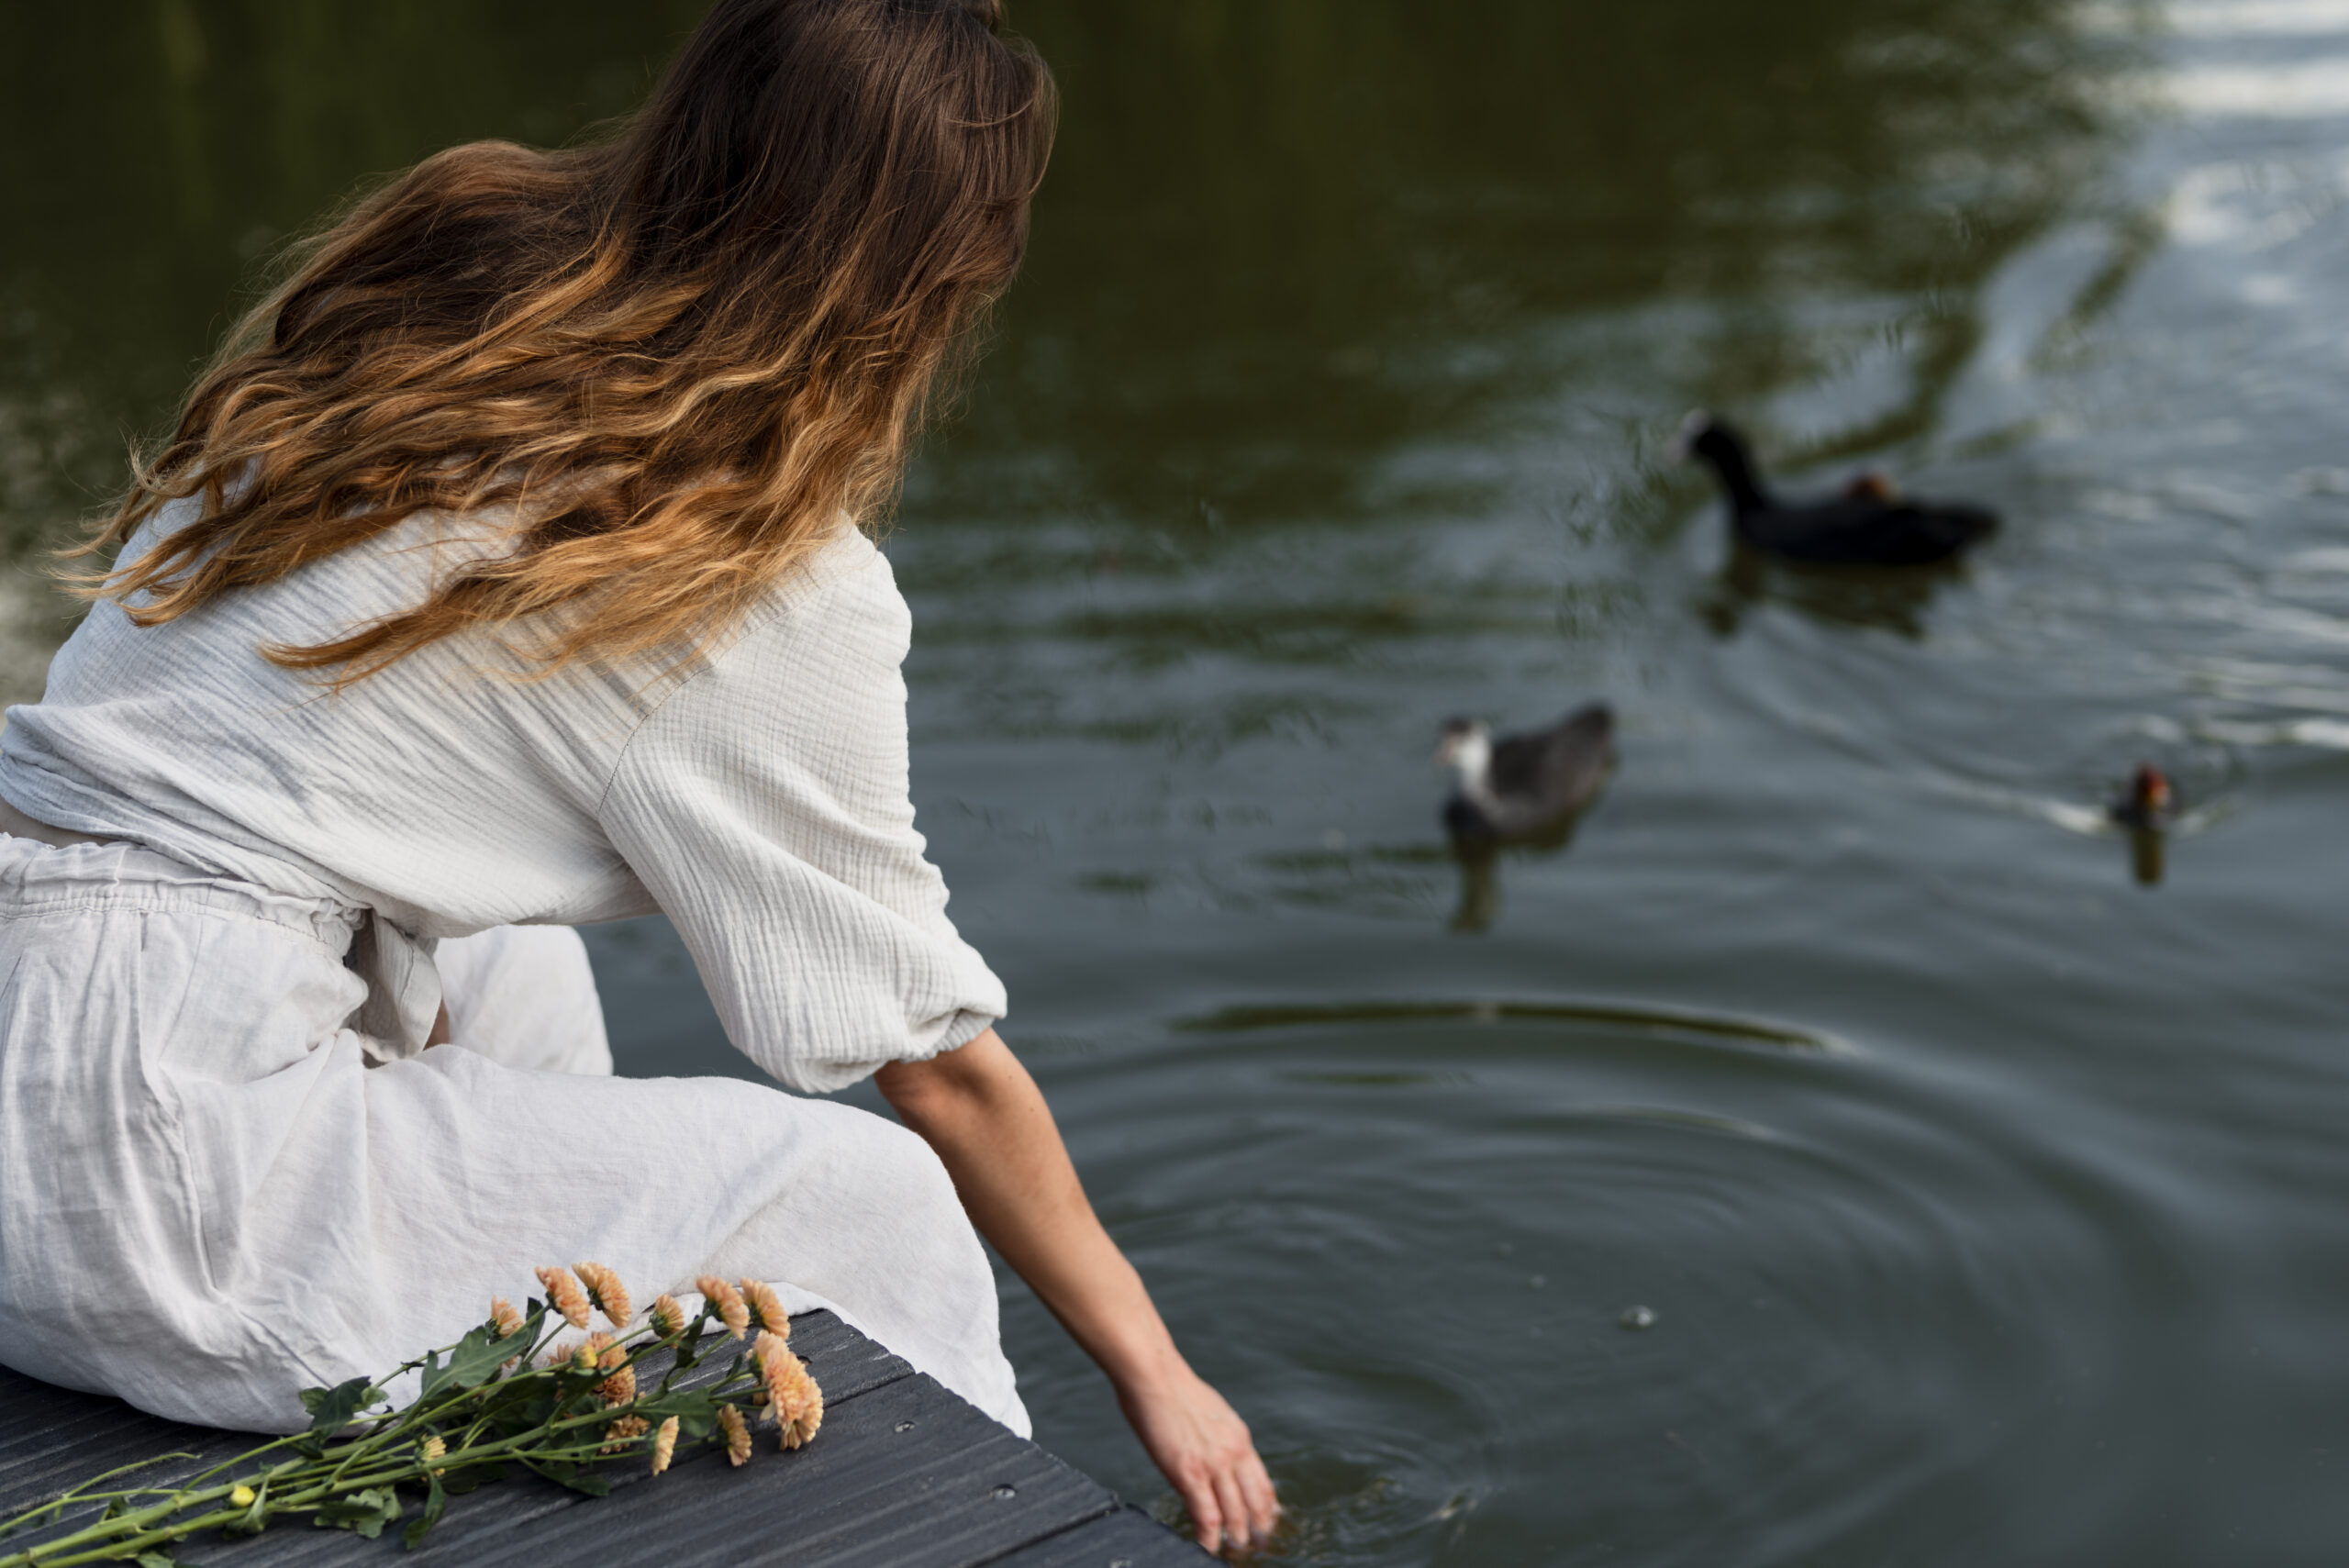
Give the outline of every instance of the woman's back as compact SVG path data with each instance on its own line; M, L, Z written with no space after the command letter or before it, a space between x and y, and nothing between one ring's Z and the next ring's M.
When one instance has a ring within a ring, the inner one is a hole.
M575 924L667 909L694 951L735 1042L777 1077L803 1088L832 1088L908 1048L949 1040L961 1018L1001 1012L1000 986L944 917L944 884L924 857L907 794L901 676L910 622L884 558L846 526L716 649L679 660L576 661L551 673L529 671L484 630L444 639L339 692L262 657L264 644L313 640L416 602L432 576L500 548L494 528L423 513L386 534L158 626L139 628L102 601L56 659L42 703L13 709L0 745L0 796L38 822L145 847L208 873L375 912L409 936L438 939L521 922Z

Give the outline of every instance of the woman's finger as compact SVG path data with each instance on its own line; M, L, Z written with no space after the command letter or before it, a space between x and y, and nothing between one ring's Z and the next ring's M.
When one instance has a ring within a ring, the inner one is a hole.
M1230 1468L1219 1467L1214 1473L1214 1485L1218 1504L1225 1520L1225 1533L1231 1546L1243 1547L1252 1544L1256 1535L1238 1477Z
M1250 1518L1259 1537L1269 1538L1278 1518L1280 1510L1275 1492L1261 1458L1251 1449L1247 1454L1241 1473L1241 1485Z
M1185 1473L1176 1478L1177 1490L1192 1519L1197 1542L1207 1551L1219 1551L1225 1519L1211 1478L1203 1469L1185 1466Z

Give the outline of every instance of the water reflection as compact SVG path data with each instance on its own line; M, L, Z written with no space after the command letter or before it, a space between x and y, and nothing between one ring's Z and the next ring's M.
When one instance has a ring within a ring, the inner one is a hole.
M1437 22L1404 0L1202 1L1171 9L1029 0L1019 14L1063 72L1071 118L1040 214L1033 271L1008 308L1005 350L925 494L924 510L967 511L982 479L1021 498L1105 505L1174 527L1206 498L1234 522L1382 509L1402 496L1486 491L1473 475L1397 469L1395 452L1453 434L1485 437L1553 408L1564 369L1593 415L1615 417L1653 389L1616 386L1610 339L1646 307L1665 312L1642 337L1688 398L1742 407L1842 373L1853 395L1795 426L1816 455L1916 435L1976 339L1973 287L2054 213L2097 161L2108 120L2098 83L2129 53L2059 0L1881 6L1863 0L1809 0L1759 11L1695 0L1623 6L1486 0Z
M1487 840L1453 840L1450 851L1460 872L1460 896L1447 928L1455 933L1473 934L1487 929L1498 915L1501 903L1500 862L1505 859L1551 857L1565 851L1590 807L1586 806L1533 834L1516 839L1505 845Z
M1773 559L1738 541L1732 541L1728 556L1698 610L1708 628L1723 639L1735 638L1748 616L1759 606L1775 602L1831 625L1887 631L1913 642L1925 637L1924 613L1942 587L1965 575L1964 563L1897 568L1819 567Z

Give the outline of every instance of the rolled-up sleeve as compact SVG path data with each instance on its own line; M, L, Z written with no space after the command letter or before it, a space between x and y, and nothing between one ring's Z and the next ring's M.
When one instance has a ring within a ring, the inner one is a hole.
M1004 986L947 918L945 882L927 858L909 798L904 662L911 618L884 557L858 539L851 562L685 678L630 737L601 805L604 830L684 938L733 1044L785 1085L818 1094L848 1086L891 1061L925 1059L969 1041L1005 1012Z

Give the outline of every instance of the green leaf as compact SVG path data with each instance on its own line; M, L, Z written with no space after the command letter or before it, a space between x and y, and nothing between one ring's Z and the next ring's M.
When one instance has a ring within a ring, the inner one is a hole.
M444 1517L447 1502L447 1495L440 1477L429 1476L429 1496L419 1517L406 1526L403 1533L404 1549L412 1551L417 1548L427 1534Z
M612 1488L611 1483L603 1476L567 1462L531 1462L530 1467L557 1484L587 1496L600 1497L608 1495Z
M166 1553L154 1551L141 1551L134 1560L138 1568L179 1568L177 1562Z
M447 1362L440 1362L439 1351L429 1353L423 1362L422 1395L428 1398L446 1389L473 1389L495 1377L504 1364L534 1343L539 1315L533 1315L515 1335L500 1336L493 1324L484 1324L469 1330L450 1351Z
M369 1488L324 1504L317 1509L316 1521L319 1526L345 1528L366 1539L377 1539L385 1526L399 1521L403 1509L395 1493L389 1488Z
M332 1389L303 1389L300 1399L313 1418L309 1431L319 1434L332 1434L350 1425L359 1413L384 1396L384 1391L363 1376L350 1381Z
M449 1495L466 1495L484 1485L496 1483L507 1479L507 1470L503 1463L493 1461L487 1462L450 1469L441 1479L443 1488Z
M656 1427L663 1418L674 1416L680 1420L681 1436L694 1441L707 1437L715 1426L717 1401L705 1392L679 1390L640 1403L639 1413Z

